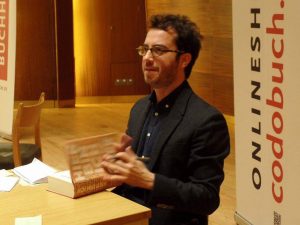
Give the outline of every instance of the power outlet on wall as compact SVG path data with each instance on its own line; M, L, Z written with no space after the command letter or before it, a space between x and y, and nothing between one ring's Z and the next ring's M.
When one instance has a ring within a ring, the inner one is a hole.
M115 79L115 83L114 81L115 86L128 86L133 85L133 79L131 78L119 78Z

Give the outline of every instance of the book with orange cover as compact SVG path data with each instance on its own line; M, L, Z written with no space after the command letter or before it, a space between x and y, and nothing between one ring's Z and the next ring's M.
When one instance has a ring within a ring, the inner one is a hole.
M48 190L72 198L76 198L102 191L112 187L110 183L102 179L103 169L101 166L101 162L103 154L108 153L114 153L114 143L120 143L121 138L121 134L115 133L109 133L111 134L99 135L90 137L71 140L65 143L65 149L68 160L69 170L56 173L48 177ZM129 146L129 143L125 144Z

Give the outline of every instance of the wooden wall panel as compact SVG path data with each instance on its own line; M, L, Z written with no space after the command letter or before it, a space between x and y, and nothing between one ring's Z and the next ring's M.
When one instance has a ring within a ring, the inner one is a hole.
M198 59L193 69L193 73L190 78L189 81L196 93L200 95L209 102L217 107L224 113L231 115L233 115L234 110L233 105L233 71L232 48L232 16L231 11L232 9L231 0L187 0L183 1L179 0L165 0L161 1L151 0L146 0L147 16L148 20L151 15L161 13L169 13L184 14L190 17L199 27L204 38L202 42L203 46Z
M125 62L127 63L115 63L111 64L111 75L112 81L111 85L112 89L111 92L115 95L135 95L138 93L145 93L145 90L149 90L149 87L145 84L141 68L141 63L139 62L135 62L131 63Z
M75 107L75 76L74 53L73 30L73 17L72 0L64 0L62 1L56 1L56 8L57 46L57 63L58 95L58 99L57 97L59 107Z
M233 111L234 111L232 99L233 97L233 84L232 77L227 77L220 75L214 75L213 86L213 103L217 108L221 109L224 113L228 114L233 115Z
M40 92L45 91L47 99L56 99L56 95L57 91L56 84L55 38L54 28L54 5L53 0L17 0L17 32L16 55L15 95L15 100L34 100L38 99Z
M212 62L213 58L211 57L213 56L212 52L213 40L212 36L206 36L206 34L203 38L202 42L202 47L198 58L193 68L193 72L210 73L211 73L213 65L209 62Z
M144 40L146 32L146 27L145 4L140 0L130 0L130 4L128 4L128 0L111 0L111 27L112 25L111 34L111 62L116 63L137 62L140 58L137 53L136 49Z
M130 4L125 0L90 0L86 1L78 0L73 0L74 16L75 69L76 77L76 96L79 97L121 95L128 95L133 94L137 95L149 92L149 88L144 83L140 64L140 60L135 49L138 45L144 41L145 33L146 32L145 7L144 1L138 0L130 0ZM117 84L116 80L125 80L121 85ZM120 68L126 69L123 72ZM129 80L134 82L128 82Z
M96 96L126 94L137 91L141 94L148 91L143 81L142 74L137 68L132 69L130 65L138 65L140 62L133 50L136 46L143 42L145 34L144 30L133 28L146 21L142 13L142 5L146 3L146 12L147 18L156 13L179 13L188 15L191 19L197 23L204 37L202 50L193 70L190 82L197 93L216 106L224 113L233 114L232 36L231 17L231 0L163 0L159 1L153 0L133 0L136 5L141 4L134 13L126 14L126 10L132 9L132 4L127 4L127 0L91 0L85 1L73 0L73 4L80 2L80 8L74 7L74 20L81 18L81 29L74 27L75 54L76 76L76 96ZM56 64L55 23L54 5L57 0L17 0L17 43L16 66L16 79L15 100L35 100L41 91L45 91L47 99L58 99L57 92L63 93L69 99L74 85L68 76L65 81L65 72L59 75L60 80L57 80ZM124 88L114 86L116 79L123 78L120 71L125 68L130 72L122 73L132 78L137 86ZM61 49L63 49L64 35L62 35ZM127 23L132 23L133 27L127 27ZM112 6L120 6L112 11ZM63 11L60 18L63 20ZM84 50L88 54L82 54ZM126 62L129 65L121 65ZM70 29L67 34L73 31ZM121 27L119 31L116 27ZM61 86L61 82L66 84Z
M232 54L233 54L232 49L232 38L225 38L217 37L217 36L212 38L211 53L212 57L211 58L212 60L210 64L211 64L211 72L212 74L216 74L220 76L232 77L233 73L233 66L232 68L233 63L233 59Z
M110 95L110 59L111 31L111 24L109 19L111 16L110 1L102 0L73 0L74 30L74 50L75 60L76 94L77 97L86 96L93 96Z
M213 36L229 38L232 38L232 1L230 0L210 0L209 3L210 7L210 11L209 11L212 25L211 27ZM208 1L203 1L202 5L203 3Z
M149 86L145 84L141 67L141 58L137 53L136 48L144 41L146 33L146 20L145 3L141 0L130 0L130 4L128 4L128 0L115 0L111 1L111 9L112 10L111 17L112 30L111 35L111 95L139 95L151 92ZM118 81L126 80L120 85L118 84Z
M193 72L191 75L190 79L189 77L189 82L193 90L197 90L197 94L203 98L206 99L213 99L214 95L213 91L214 89L213 77L209 73L205 73Z

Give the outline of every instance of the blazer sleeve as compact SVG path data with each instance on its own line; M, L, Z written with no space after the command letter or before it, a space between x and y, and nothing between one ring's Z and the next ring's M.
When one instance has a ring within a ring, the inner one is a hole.
M187 177L185 180L163 175L159 173L155 173L155 178L154 187L150 194L149 200L149 204L153 206L158 206L163 205L174 210L201 215L209 215L217 209L220 201L219 196L220 186L224 179L223 165L225 157L229 154L230 146L229 136L226 122L222 114L213 108L209 108L213 110L211 110L205 120L197 124L192 134L188 151L189 155L186 170Z

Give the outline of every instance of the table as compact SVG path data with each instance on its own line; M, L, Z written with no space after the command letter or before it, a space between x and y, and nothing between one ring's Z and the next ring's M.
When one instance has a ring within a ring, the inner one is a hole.
M42 184L35 186L24 186L18 185L10 192L0 192L0 224L4 224L9 225L14 223L16 217L31 217L39 215L42 215L42 224L45 225L49 224L54 225L65 224L80 225L89 224L112 225L147 225L151 214L150 209L108 191L106 191L94 194L77 199L73 199L47 191L47 184Z

